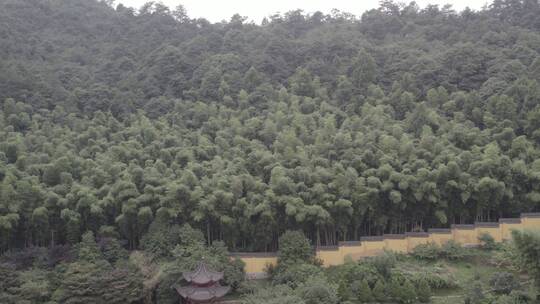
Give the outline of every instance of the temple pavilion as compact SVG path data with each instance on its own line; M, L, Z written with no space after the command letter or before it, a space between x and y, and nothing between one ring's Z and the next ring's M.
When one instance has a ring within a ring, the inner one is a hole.
M176 286L175 288L180 296L181 296L185 304L208 304L217 302L228 293L230 287L220 285L219 281L223 279L223 272L218 272L210 270L204 262L200 262L195 270L191 272L187 272L183 273L183 278L190 284L187 286Z

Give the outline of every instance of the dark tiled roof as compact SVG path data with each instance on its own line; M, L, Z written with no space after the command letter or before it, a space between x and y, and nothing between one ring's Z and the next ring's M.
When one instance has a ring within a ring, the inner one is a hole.
M175 288L180 295L184 298L188 299L192 301L213 301L221 298L226 295L229 291L231 287L220 286L218 282L214 285L209 287L205 287L191 286L181 287L177 286Z
M342 241L337 244L340 246L350 247L353 246L361 246L361 241Z
M432 229L428 229L428 233L441 234L451 234L451 229L445 228L430 228Z
M384 234L383 237L385 239L406 239L406 235L402 234Z
M406 236L411 237L429 237L429 233L425 232L406 232Z
M466 229L471 230L475 228L475 226L471 224L454 224L450 226L452 227L450 228L455 229L453 228L458 229Z
M217 282L223 279L223 272L218 272L209 270L207 266L204 262L200 262L197 267L193 272L187 272L183 273L183 276L186 281L198 285L206 285L210 283Z
M500 218L499 221L499 223L514 224L519 224L521 223L521 219L519 218Z
M339 249L339 246L319 246L315 249L318 251L335 251Z
M384 239L384 237L382 236L365 236L360 238L361 242L379 241L383 241Z
M497 228L499 227L499 223L495 222L475 222L475 227L495 228Z
M260 258L265 257L274 258L278 256L277 252L232 252L234 253L230 253L230 256L236 257L253 258Z

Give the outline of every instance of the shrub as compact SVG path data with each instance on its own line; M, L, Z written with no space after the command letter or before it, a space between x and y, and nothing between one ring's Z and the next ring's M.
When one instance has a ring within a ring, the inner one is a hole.
M292 264L288 265L284 264L279 265L275 268L272 280L274 284L278 285L281 284L286 284L292 287L296 287L297 285L305 282L313 277L321 276L322 272L321 268L311 264L307 264Z
M263 288L259 288L255 293L245 296L241 301L242 304L305 304L307 303L289 287L284 285L280 285L275 287Z
M380 275L386 279L389 279L391 275L391 269L395 267L397 260L396 254L386 251L381 255L370 258L366 260L367 263L372 265Z
M368 303L373 301L374 300L371 289L370 288L368 283L366 279L359 281L354 281L351 287L351 288L356 297L359 302L364 303Z
M417 294L419 302L424 303L428 303L430 302L431 294L431 289L427 281L425 280L420 280L418 284L417 285Z
M104 257L109 263L113 264L120 260L124 260L128 258L128 254L127 250L123 248L121 244L117 239L113 238L101 238L98 244L102 253Z
M461 246L462 245L452 240L451 240L443 244L443 245L440 250L440 256L447 259L452 260L456 260L463 259L467 254L466 249Z
M391 296L393 300L399 303L403 304L407 304L414 303L416 299L416 291L413 285L410 280L406 279L404 280L403 284L400 284L399 280L393 277L388 286L388 292Z
M484 302L485 296L482 287L481 283L478 281L474 281L469 287L466 291L465 300L465 304L480 304Z
M540 301L540 232L534 231L523 231L513 230L512 235L513 241L518 252L519 252L520 262L526 269L529 275L533 278L535 282L535 286L537 290L537 301Z
M338 268L339 274L338 272L339 278L335 281L340 280L344 280L350 285L353 281L366 279L370 285L374 285L377 280L383 279L373 264L367 260L363 260L356 263L352 263L339 266Z
M493 291L498 294L504 294L508 295L515 289L519 287L519 284L516 279L514 275L508 272L497 272L490 279L489 283Z
M386 286L383 280L378 280L375 285L372 291L372 294L376 301L381 302L385 302L389 299L388 298L386 294Z
M177 225L171 225L160 217L158 217L150 226L148 232L141 237L140 247L146 252L151 254L155 259L169 258L172 257L172 253L177 244L181 243L181 227Z
M284 263L309 262L313 262L314 253L311 247L310 242L301 231L286 231L279 239L279 246L278 257L280 263Z
M481 246L482 248L488 250L492 250L497 248L497 245L493 237L488 233L482 233L478 238L479 242L480 240Z
M343 301L346 301L352 299L354 296L349 283L345 280L341 280L338 287L338 294L339 298Z
M400 286L400 290L399 292L400 296L396 299L399 303L406 304L414 303L416 299L416 290L414 286L411 282L410 280L405 280L405 282Z
M432 289L444 289L455 288L459 287L455 278L452 273L448 272L446 269L434 267L435 268L426 268L421 272L416 272L411 275L411 280L417 284L421 284L419 282L425 280Z
M504 242L499 246L499 250L493 252L492 262L495 266L499 267L510 268L517 271L522 269L520 269L523 264L519 253L517 249L512 242Z
M306 304L337 304L339 301L336 290L335 286L324 279L320 277L313 277L306 282L306 283L299 286L297 290L298 293L305 303Z
M424 244L421 244L417 246L413 249L412 254L415 258L423 260L435 260L439 257L440 249L438 245L432 242Z
M440 246L433 242L418 245L413 249L412 254L415 258L423 260L434 260L444 258L442 259L456 260L465 258L467 255L467 250L458 243L452 240L451 240Z

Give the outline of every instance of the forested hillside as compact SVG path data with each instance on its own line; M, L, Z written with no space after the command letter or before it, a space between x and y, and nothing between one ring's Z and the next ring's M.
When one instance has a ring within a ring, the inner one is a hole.
M226 22L212 24L203 19L192 19L181 6L174 10L154 2L137 9L91 0L2 0L0 10L0 251L37 245L77 244L85 231L126 241L126 249L139 249L159 237L163 222L200 228L209 243L222 240L230 250L255 251L276 250L278 237L287 229L302 229L315 245L332 245L363 236L449 226L453 223L494 220L540 210L540 8L538 0L496 0L484 10L455 12L451 7L401 5L384 0L378 8L357 17L343 12L305 14L299 10L271 16L258 26L237 15Z

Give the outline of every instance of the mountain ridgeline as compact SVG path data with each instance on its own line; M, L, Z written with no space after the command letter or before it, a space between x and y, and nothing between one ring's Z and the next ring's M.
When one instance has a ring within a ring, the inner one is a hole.
M201 230L208 242L223 241L231 251L275 251L278 238L285 230L302 230L315 245L334 245L343 240L358 240L360 236L394 233L509 217L540 210L540 5L537 0L496 0L481 11L455 11L449 6L420 7L387 1L358 17L344 12L306 14L299 10L269 17L257 25L236 14L228 21L213 24L203 19L191 19L182 6L172 9L152 1L137 10L106 1L82 0L3 0L0 9L0 252L22 247L78 243L85 232L122 239L131 250L147 246L163 225L190 225Z

